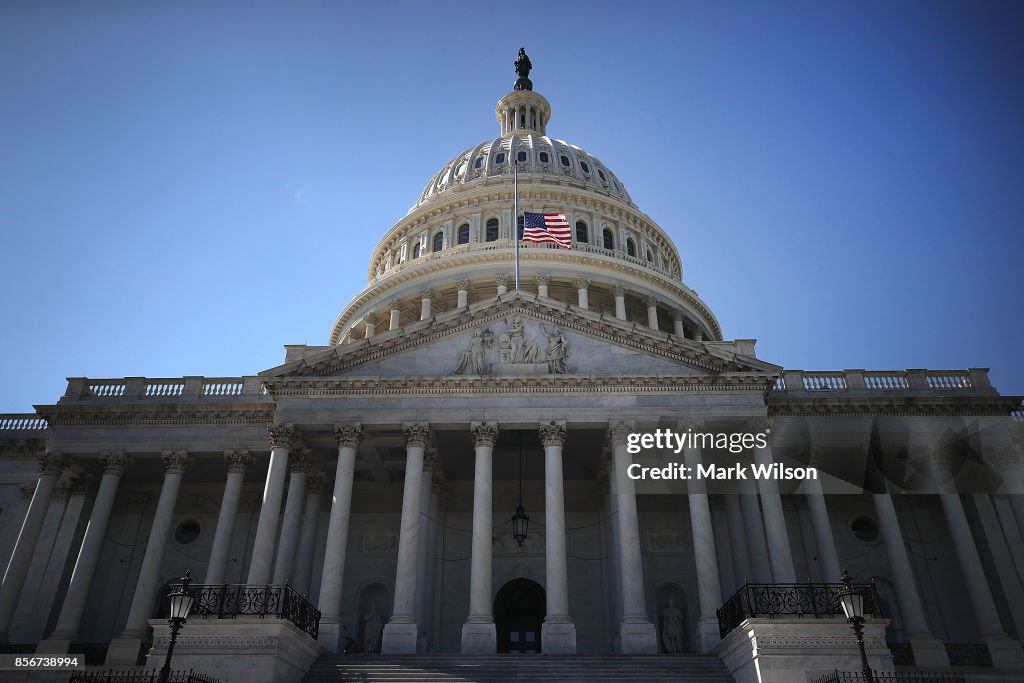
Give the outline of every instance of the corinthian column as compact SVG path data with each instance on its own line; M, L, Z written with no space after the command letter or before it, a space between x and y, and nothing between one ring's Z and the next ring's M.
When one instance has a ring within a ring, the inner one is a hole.
M460 309L468 307L468 296L471 284L469 278L463 278L456 281L457 293L457 302L456 307Z
M698 625L698 639L701 653L708 653L720 640L716 610L721 606L722 599L712 516L704 480L693 478L687 482L689 508L697 576L700 613ZM696 473L702 464L702 452L699 448L684 448L684 462L691 472ZM693 420L679 424L679 431L705 432L704 420Z
M613 291L615 306L615 316L617 319L626 320L625 295L626 291L625 287L619 285L613 286Z
M312 573L320 515L323 484L323 477L319 470L307 474L305 502L299 540L293 574L292 586L301 594L310 596Z
M92 583L105 536L120 479L130 463L130 459L123 453L103 453L100 458L103 474L73 571L58 618L55 630L49 638L40 645L37 651L41 653L68 653L71 642L77 639L81 620Z
M613 448L613 475L616 481L617 523L619 544L620 578L623 617L619 629L621 652L625 654L658 654L656 630L647 613L644 595L644 582L634 481L626 475L632 460L626 449L628 434L636 432L636 422L619 421L609 424L609 435Z
M281 532L281 539L276 558L273 579L273 583L278 585L294 581L293 568L300 533L305 497L307 470L311 459L309 451L305 449L298 449L290 458L289 463L290 477Z
M360 423L345 423L335 425L335 435L338 445L338 460L333 490L318 604L322 614L318 638L319 642L333 652L337 653L341 645L341 597L347 548L355 454L362 438L363 430Z
M421 298L421 311L420 320L426 320L430 319L431 315L432 289L428 287L429 288L423 288L418 291Z
M225 581L227 563L230 554L233 532L246 470L251 460L248 451L226 451L223 456L227 466L227 476L205 580L207 584L219 585Z
M549 296L549 286L551 275L546 273L536 274L536 279L538 291L538 296L546 298Z
M545 486L546 616L542 626L542 652L549 654L576 654L576 631L568 611L567 568L562 453L567 428L565 421L551 421L539 424L540 437L545 453Z
M1022 462L1024 462L1024 447L1013 445L1007 445L986 456L986 460L996 471L1000 476L1002 481L1001 492L1006 495L1009 502L1021 534L1024 534L1024 477L1022 477Z
M648 322L648 327L655 331L659 330L659 326L657 313L658 299L652 296L647 296L645 299L645 304L647 308Z
M783 507L776 480L764 478L757 481L763 511L773 582L778 583L796 583L796 576ZM769 465L774 464L770 444L763 448L755 449L755 461L760 465ZM766 419L756 419L748 422L748 431L770 433L773 421Z
M253 585L268 584L271 578L271 571L276 545L281 503L283 495L289 454L296 436L293 424L276 423L267 427L271 448L270 458L249 571L246 583Z
M7 565L0 591L0 642L6 642L7 636L42 528L50 502L56 489L57 481L64 468L64 459L60 453L46 452L39 456L39 476L13 551Z
M808 507L810 512L818 553L819 562L824 583L840 581L841 572L825 498L819 478L805 480ZM817 449L812 454L810 465L821 471L823 455L822 449Z
M462 654L494 654L496 650L496 631L492 611L492 467L493 450L498 436L497 422L473 422L470 426L475 440L475 465L470 590L470 606L468 618L462 629Z
M118 665L134 663L143 638L147 633L150 613L155 603L160 583L159 574L183 475L193 461L188 453L181 451L163 452L162 458L165 474L136 587L125 628L120 637L111 642L105 664Z
M585 310L588 308L588 289L591 283L591 280L584 278L578 278L576 281L576 285L578 296L578 307Z
M415 614L417 583L416 569L419 533L421 482L423 471L424 451L430 438L429 424L424 423L407 423L402 425L406 436L407 454L395 589L394 606L391 618L384 628L382 643L382 654L416 654L418 633Z

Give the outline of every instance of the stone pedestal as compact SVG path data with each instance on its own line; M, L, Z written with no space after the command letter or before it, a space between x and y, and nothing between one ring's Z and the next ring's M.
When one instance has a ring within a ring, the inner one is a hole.
M842 617L822 618L750 618L728 634L712 651L724 662L737 683L805 683L834 670L859 672L861 668L860 654L852 629ZM886 645L884 633L889 619L869 619L864 625L864 638L869 665L877 672L891 672L895 670L890 652Z
M620 650L622 654L633 655L658 655L657 632L654 624L650 622L624 622L620 624L619 636Z
M945 669L950 667L944 643L930 634L915 635L910 633L907 637L914 656L915 666L924 669Z
M546 622L542 624L541 634L542 648L542 654L576 654L576 629L573 623Z
M415 622L409 623L391 621L384 626L382 640L382 653L391 654L417 654L418 627Z
M995 668L1012 670L1018 672L1024 671L1024 652L1019 641L1013 640L1007 637L1000 638L992 637L985 640Z
M104 663L107 667L135 666L143 640L142 636L129 635L125 636L123 635L112 640L109 645Z
M467 622L462 626L461 654L493 655L497 652L496 641L496 627L494 623L477 623Z
M172 670L193 670L207 674L225 683L300 683L315 662L326 650L314 639L289 621L274 618L240 617L236 619L210 620L197 619L186 622L179 632L172 659ZM154 629L154 644L147 657L146 669L158 670L163 666L170 635L170 627L166 620L153 619L149 623Z

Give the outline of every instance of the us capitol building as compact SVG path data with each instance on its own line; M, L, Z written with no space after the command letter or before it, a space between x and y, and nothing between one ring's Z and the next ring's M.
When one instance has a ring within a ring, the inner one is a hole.
M866 655L877 670L962 670L968 680L1024 680L1024 496L1021 397L1000 395L983 370L812 371L788 370L756 357L754 340L728 340L708 305L686 284L680 251L661 227L635 205L620 177L588 151L548 135L552 105L531 86L529 60L521 51L515 86L494 108L500 134L454 155L428 182L411 209L384 233L369 259L368 282L332 322L325 346L287 345L283 364L248 377L70 378L63 397L30 413L0 415L0 549L6 565L0 597L0 633L7 652L82 653L94 664L159 667L168 642L161 597L190 569L198 601L175 649L175 662L231 680L301 680L316 659L354 653L656 655L713 659L737 681L804 681L834 669L860 670L854 634L831 600L844 568L867 592ZM801 481L661 482L628 478L630 433L656 430L765 434L768 446L736 454L704 447L636 455L647 463L781 463L817 467L821 478ZM572 248L522 243L518 289L515 274L514 165L520 211L566 214L572 230Z

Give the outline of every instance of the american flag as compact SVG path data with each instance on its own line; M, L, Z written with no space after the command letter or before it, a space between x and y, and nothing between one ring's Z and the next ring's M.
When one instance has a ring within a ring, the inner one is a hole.
M524 221L523 240L528 242L541 243L553 243L565 248L571 248L571 232L569 223L565 214L559 213L552 213L544 214L524 212Z

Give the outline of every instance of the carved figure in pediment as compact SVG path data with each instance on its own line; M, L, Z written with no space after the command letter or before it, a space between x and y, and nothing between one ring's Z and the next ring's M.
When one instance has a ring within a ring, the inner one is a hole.
M493 341L493 335L488 328L481 329L479 328L474 331L469 348L464 352L459 364L455 370L455 374L462 374L471 369L474 374L483 375L488 373L488 365L486 361L487 352Z
M546 357L548 365L548 372L555 374L564 374L568 372L568 368L567 364L568 354L567 343L560 329L557 327L550 331L546 328L542 327L548 342L548 346L546 352Z

